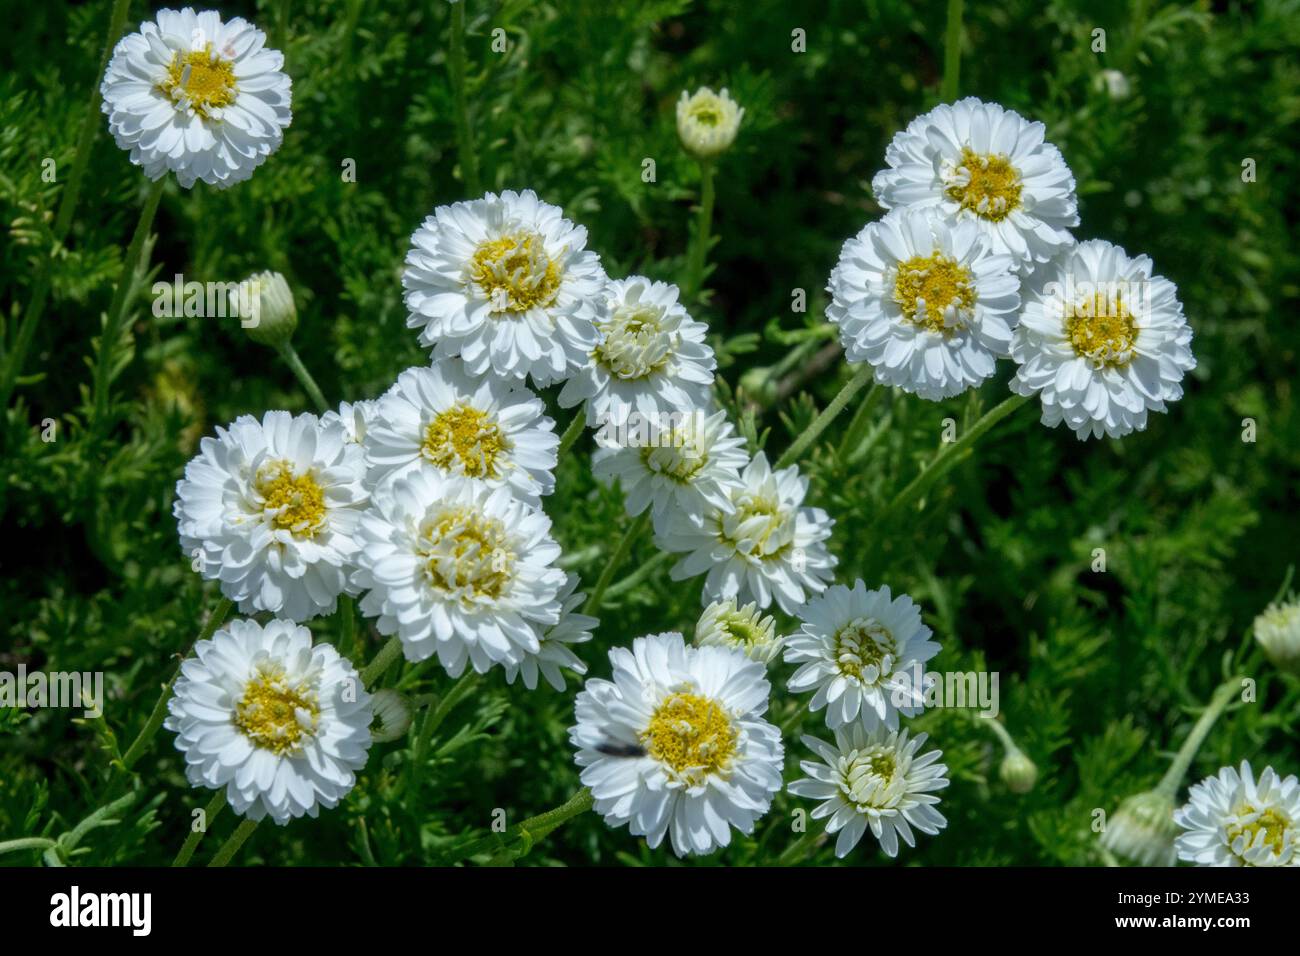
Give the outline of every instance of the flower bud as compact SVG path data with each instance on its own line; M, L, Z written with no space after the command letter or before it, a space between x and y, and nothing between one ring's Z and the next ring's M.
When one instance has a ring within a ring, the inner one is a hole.
M783 638L775 636L775 618L761 614L755 602L738 608L735 598L710 604L704 611L696 624L694 643L698 646L724 646L739 650L752 660L767 664L776 658L783 644Z
M372 695L372 707L375 721L371 729L372 740L377 743L394 741L405 735L412 721L412 707L405 695L390 689L380 689Z
M1300 602L1293 599L1281 604L1272 604L1255 619L1253 627L1255 637L1272 663L1280 669L1300 676Z
M1173 799L1158 791L1148 791L1126 798L1107 823L1101 838L1102 846L1125 860L1145 866L1173 866L1175 862L1174 838L1179 830L1173 819L1175 807Z
M292 293L285 278L280 273L265 271L249 277L239 284L238 290L230 293L231 311L241 320L241 326L255 342L277 348L289 342L297 326L297 313Z
M685 148L700 159L710 159L726 151L735 140L744 112L729 95L725 87L717 95L709 87L703 87L691 95L683 92L676 109L676 119L679 136Z
M1094 86L1098 91L1103 91L1113 100L1122 100L1130 94L1130 85L1128 79L1122 72L1112 69L1106 69L1099 72L1094 78Z
M1000 778L1010 791L1019 794L1025 794L1033 788L1038 776L1038 769L1030 758L1017 748L1009 748L1006 753L999 769Z

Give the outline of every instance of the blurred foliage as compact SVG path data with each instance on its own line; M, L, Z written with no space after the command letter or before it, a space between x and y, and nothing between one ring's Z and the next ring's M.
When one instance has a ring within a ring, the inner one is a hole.
M1036 788L1016 797L997 779L1000 745L968 712L934 711L915 722L944 751L954 779L941 805L951 824L897 864L1098 864L1092 813L1155 783L1296 553L1300 446L1296 399L1299 293L1296 156L1300 111L1300 1L1177 4L1011 0L967 6L961 89L1045 122L1079 181L1082 238L1104 237L1150 257L1180 287L1199 363L1183 401L1126 440L1083 443L1021 411L904 515L875 515L937 449L945 417L966 425L1005 394L1005 377L942 405L880 394L851 442L845 415L805 460L813 502L833 514L841 580L887 583L919 600L944 647L935 669L999 671L1005 725L1041 770ZM799 374L824 341L822 289L843 241L880 212L868 189L891 135L935 102L942 63L943 1L468 1L471 119L488 188L532 188L586 226L610 273L682 278L699 173L676 145L673 105L682 88L726 85L747 111L737 146L721 161L709 299L696 315L710 323L726 379L719 390L754 445L783 449L848 376L841 361L799 383L780 408L754 406L762 388L735 389L750 368ZM4 470L0 490L0 669L104 670L109 701L102 721L59 710L0 711L0 839L66 834L104 803L111 756L138 732L175 662L216 600L177 548L171 495L199 436L243 413L308 408L290 375L227 320L154 317L141 293L112 392L111 427L100 437L84 429L90 360L146 182L100 128L72 232L53 258L53 298L0 431ZM410 233L435 205L462 199L446 65L448 4L376 0L222 3L255 20L286 55L296 114L281 150L248 182L228 191L168 189L157 220L152 274L228 282L268 267L290 277L302 317L297 347L332 399L373 397L424 354L405 325L399 276ZM561 803L579 786L567 738L573 695L507 686L495 671L440 730L418 791L407 781L410 741L376 745L361 784L341 808L283 828L259 827L239 859L277 864L430 863L490 826L495 807L512 823ZM0 53L0 314L9 340L51 247L50 225L64 179L42 180L42 160L70 166L110 3L24 5ZM86 831L76 862L169 862L207 793L190 791L165 731L129 780L140 795L114 824ZM1300 771L1294 733L1300 690L1252 658L1260 700L1230 712L1212 733L1190 777L1245 759ZM558 494L546 503L570 567L591 580L624 520L618 494L591 481L584 439L560 468ZM595 676L608 675L605 651L643 633L693 628L699 584L670 585L662 562L644 582L616 594L594 642L581 649ZM673 859L586 813L535 846L525 862L651 864ZM793 842L790 812L805 804L782 793L755 832L700 865L771 863ZM772 718L787 729L788 776L798 774L799 732L827 734L783 689L789 667L774 664ZM450 683L430 666L398 665L384 678L418 696L442 694ZM1127 95L1109 93L1102 69L1123 74ZM888 863L865 842L848 862ZM339 636L336 619L312 624L319 639ZM23 850L0 863L34 864L42 854ZM792 313L793 289L807 291L807 312ZM793 30L806 30L806 53L792 52ZM1257 442L1242 442L1245 418L1258 424ZM200 858L233 826L226 815ZM1242 182L1245 158L1256 161L1257 181ZM626 570L653 556L643 541ZM1106 30L1106 52L1093 52L1095 29ZM655 182L642 182L644 159L655 160ZM151 10L133 2L129 30Z

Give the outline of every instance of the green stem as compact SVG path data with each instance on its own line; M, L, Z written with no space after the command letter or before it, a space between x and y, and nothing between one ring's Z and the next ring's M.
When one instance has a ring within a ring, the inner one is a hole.
M557 460L562 460L567 451L572 447L583 433L585 425L585 408L579 407L573 419L562 434L557 451Z
M219 849L208 865L210 867L225 867L239 850L258 825L256 821L245 819L239 825L229 838Z
M465 42L466 26L465 2L453 3L451 12L449 70L455 103L454 115L461 172L467 194L475 199L481 191L477 155L475 151L468 113Z
M871 386L859 404L846 430L838 450L839 457L846 458L851 454L856 451L862 440L863 434L870 420L870 414L880 396L885 392L878 382L873 382Z
M0 373L0 409L6 408L42 314L52 284L54 259L70 227L89 162L94 137L102 122L100 106L100 81L106 70L112 51L123 31L130 4L128 0L115 0L110 15L107 33L97 72L93 76L92 89L79 133L73 161L66 186L61 197L52 233L54 245L42 266L30 302Z
M30 838L21 838L0 843L0 855L10 852L14 852L31 849L36 850L47 850L56 846L58 842L50 838L40 837L32 837Z
M204 824L203 829L196 831L192 830L171 864L172 867L182 867L187 866L195 851L213 823L227 804L224 789L219 789L214 795L204 810Z
M277 348L279 355L293 373L319 411L324 412L330 408L322 392L290 342L286 342Z
M715 201L713 163L708 160L700 160L699 165L701 180L701 189L697 220L697 230L688 268L685 299L688 303L696 303L702 290L712 227L713 212Z
M385 644L371 661L361 670L360 675L363 685L368 688L376 680L381 677L391 664L402 655L402 647L400 639L394 636Z
M431 740L437 730L451 712L479 683L479 675L471 670L460 677L444 695L435 708L427 712L413 747L408 780L408 788L412 793L418 787Z
M863 363L849 381L845 384L822 412L785 452L774 466L774 470L780 470L797 462L803 454L867 383L872 378L873 370L869 364Z
M522 838L525 845L518 850L508 845L493 858L489 865L499 865L527 854L535 843L572 818L581 814L592 808L595 801L591 791L584 787L561 806L528 819L508 831L503 837L509 843ZM459 858L463 859L492 846L496 840L495 836L481 841Z
M671 560L672 555L662 551L658 551L636 569L618 581L609 586L606 591L606 596L611 598L624 593L635 587L662 565Z
M167 713L167 705L174 685L181 672L181 666L178 665L162 691L144 727L129 747L122 759L123 770L129 772L132 767L148 748L163 722ZM211 614L194 643L209 639L224 620L234 603L229 599L223 597Z
M804 860L811 851L815 850L819 839L823 836L823 832L819 831L809 830L787 848L777 859L776 865L782 867L791 866Z
M952 103L958 98L961 53L963 0L948 0L946 29L944 47L944 64L941 99L945 103Z
M978 440L996 424L1023 406L1029 400L1026 396L1013 395L986 413L957 441L946 444L926 467L875 516L874 524L878 525L884 517L908 506L936 480L972 449Z
M138 275L144 268L143 253L166 183L165 176L151 184L123 263L123 270L118 282L101 335L93 373L93 391L94 397L92 427L102 424L107 409L111 384L112 370L128 308L128 301Z
M627 556L636 538L640 536L649 521L650 509L648 508L627 527L604 566L595 586L589 596L582 609L583 614L590 615L599 611L606 591L610 584L616 571Z
M1172 799L1176 796L1185 775L1201 746L1215 723L1229 703L1240 691L1241 677L1233 677L1217 688L1201 716L1192 729L1168 770L1155 789Z
M353 598L342 594L339 599L340 631L340 644L344 656L350 659L357 651L355 607L355 602Z

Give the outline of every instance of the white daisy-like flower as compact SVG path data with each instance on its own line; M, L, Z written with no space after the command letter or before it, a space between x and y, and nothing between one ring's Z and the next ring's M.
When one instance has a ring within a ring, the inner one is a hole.
M765 719L770 689L763 666L732 650L718 647L689 648L679 632L636 638L630 648L611 649L612 680L590 679L576 700L576 725L569 730L583 784L591 788L595 809L610 827L628 825L632 835L645 836L651 849L658 847L667 833L677 856L707 853L730 844L731 827L746 835L768 810L782 780L783 749L778 729Z
M1021 272L1027 272L1035 262L1045 262L1074 242L1068 230L1079 224L1075 181L1058 148L1044 141L1045 127L999 105L968 97L953 104L943 104L912 121L905 131L897 133L885 153L888 166L874 177L871 190L884 209L919 206L936 208L951 219L972 221L989 238L993 253L1010 255Z
M694 643L698 646L723 646L739 650L751 659L767 665L776 659L782 648L784 639L776 634L775 618L763 614L754 602L739 607L734 599L712 603L705 608L695 626Z
M673 413L710 406L716 360L712 349L704 341L708 326L691 318L679 301L678 286L633 275L624 280L611 280L606 287L606 307L597 323L602 339L592 352L590 361L567 381L557 400L565 408L585 401L586 420L589 427L627 420L634 413L652 422Z
M934 207L893 211L846 242L830 278L827 317L839 327L841 341L849 362L867 362L873 367L876 380L934 401L956 395L992 376L998 357L1007 357L1020 303L1019 282L1009 256L992 254L978 227L971 221L949 222Z
M491 487L475 479L450 477L422 469L378 487L358 531L362 546L354 581L366 593L359 605L365 615L376 618L380 634L399 636L407 660L422 661L435 654L450 676L459 678L467 664L483 674L494 664L521 664L526 655L540 653L539 633L559 622L565 573L554 566L561 550L550 535L551 522L544 513L514 497L507 486Z
M420 343L433 347L434 358L459 355L472 375L493 374L518 380L530 375L539 387L560 381L587 365L600 337L595 323L602 308L606 277L595 252L586 249L587 231L564 218L561 209L541 201L532 190L509 191L437 208L413 235L402 278L409 326L420 330Z
M347 441L354 444L363 445L370 421L374 418L377 403L373 400L362 400L355 402L341 402L337 410L329 410L322 414L321 422L324 427L336 422L342 425Z
M521 383L489 375L476 380L467 375L460 360L446 359L429 366L402 371L393 387L377 400L374 417L367 430L364 445L370 467L369 479L373 484L423 468L446 474L476 478L491 486L504 486L532 506L540 506L540 496L552 493L559 438L541 400Z
M258 166L281 145L284 129L291 123L291 79L282 71L284 60L281 52L265 47L266 35L241 17L224 24L218 12L186 9L157 11L156 18L117 43L101 85L102 107L118 147L129 151L132 164L139 165L152 181L174 171L181 186L189 189L197 179L222 189L249 178Z
M703 159L710 159L726 151L734 141L745 112L731 97L726 87L715 93L710 87L702 87L693 93L683 91L676 107L676 125L681 142L688 151Z
M1038 393L1042 404L1042 423L1052 428L1063 422L1082 440L1103 435L1118 437L1146 428L1148 411L1166 412L1166 403L1181 398L1183 375L1197 366L1191 351L1192 330L1186 321L1173 282L1152 273L1152 262L1146 255L1130 258L1123 249L1103 240L1090 240L1069 251L1043 279L1041 288L1029 294L1012 341L1011 355L1019 366L1010 388L1025 397Z
M599 624L599 619L577 612L586 599L585 593L575 591L579 581L578 575L569 574L564 585L557 596L561 602L561 619L541 636L539 652L526 654L519 664L508 663L504 665L507 683L512 684L517 676L522 674L523 683L530 690L537 688L539 672L555 690L563 692L567 686L562 670L568 670L580 677L587 673L587 665L570 649L570 645L585 643L592 639L592 632Z
M247 414L200 443L200 453L186 466L184 479L178 483L174 509L182 548L205 578L218 581L222 592L246 614L263 611L300 621L333 612L339 595L348 591L348 581L358 549L357 528L368 497L363 485L365 465L362 448L347 441L341 423L323 424L315 415L270 411L260 421Z
M1239 769L1227 767L1190 788L1188 803L1174 813L1174 822L1185 831L1176 838L1175 844L1179 858L1200 866L1300 867L1300 782L1294 774L1282 779L1268 766L1256 780L1249 762L1243 761Z
M800 665L790 680L787 688L796 694L816 690L808 708L814 712L826 708L826 724L834 730L856 721L870 730L880 725L895 730L899 715L912 716L923 710L924 678L916 679L924 664L936 655L941 647L930 639L932 630L922 622L920 609L906 594L893 598L888 586L869 591L863 581L857 580L852 588L835 584L795 613L803 621L801 630L786 638L785 662Z
M749 463L744 439L738 436L722 410L711 414L698 408L675 416L666 429L651 424L635 433L620 434L604 426L597 436L597 448L592 457L592 471L597 479L620 482L628 514L638 515L651 507L655 529L666 528L669 515L678 512L700 519L709 509L729 513L735 510L730 496L742 488L741 471Z
M1253 631L1255 638L1274 665L1284 670L1300 674L1300 602L1293 598L1288 601L1269 605L1264 612L1257 616L1253 624Z
M934 793L948 786L947 767L939 761L942 751L933 750L917 755L927 738L924 732L909 739L908 730L889 731L883 725L870 732L859 723L835 732L835 745L805 735L801 740L820 760L801 761L800 767L807 776L790 784L787 790L794 795L822 801L812 812L812 819L830 818L825 829L828 834L838 833L835 852L842 859L856 846L869 828L888 857L896 857L900 838L910 847L915 847L914 830L933 836L946 826L947 821L938 810L939 797Z
M352 789L371 745L372 702L355 668L328 643L313 644L309 629L278 618L263 626L252 620L235 620L194 646L194 655L183 662L164 726L177 734L176 747L185 754L187 777L192 786L224 790L233 811L257 822L268 815L279 825L304 815L316 818L320 807L333 808Z
M700 518L678 509L669 513L662 529L656 529L656 542L661 551L687 553L671 570L672 580L682 580L707 572L703 593L705 602L730 599L755 601L761 609L769 607L774 599L784 612L792 613L810 597L824 590L838 560L826 550L834 520L822 509L801 506L808 490L808 479L800 475L796 465L773 473L762 451L749 462L741 476L743 485L730 491L731 509L711 508Z

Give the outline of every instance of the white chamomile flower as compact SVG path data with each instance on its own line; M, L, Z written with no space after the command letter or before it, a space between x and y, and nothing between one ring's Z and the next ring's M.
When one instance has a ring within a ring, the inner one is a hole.
M914 830L933 836L946 826L947 821L938 810L939 797L933 793L948 786L947 767L938 761L943 752L934 750L917 755L928 736L922 733L910 738L907 729L890 731L881 725L871 732L858 723L835 732L835 745L805 735L801 740L820 760L799 763L806 777L788 785L790 794L822 801L812 812L812 819L830 818L825 829L828 834L838 833L835 852L841 859L855 847L869 829L889 858L897 855L900 837L909 847L915 847Z
M597 448L592 457L592 472L599 479L610 481L617 479L624 494L626 511L637 516L650 506L656 529L664 527L669 515L678 512L701 519L707 510L734 511L731 494L744 486L739 475L748 462L744 439L737 435L722 410L711 414L698 408L675 416L671 427L662 429L650 425L634 434L620 434L605 426L597 435Z
M688 151L702 159L714 158L727 150L734 141L745 112L730 96L726 87L715 93L710 87L702 87L693 93L683 91L676 107L676 125L681 142Z
M1174 822L1185 831L1175 839L1179 859L1202 866L1300 867L1300 782L1294 774L1282 779L1268 766L1256 780L1249 762L1243 761L1239 769L1227 767L1190 788L1188 803L1174 813Z
M1148 411L1166 412L1166 403L1181 398L1183 375L1197 366L1191 351L1192 330L1186 322L1174 283L1153 273L1148 256L1128 257L1122 248L1101 240L1090 240L1067 252L1043 278L1041 287L1028 295L1010 350L1019 367L1010 388L1025 397L1038 393L1042 404L1042 423L1052 428L1063 422L1082 440L1103 435L1118 437L1146 428Z
M539 507L540 496L552 493L559 438L541 400L521 383L489 375L477 380L468 376L459 360L445 359L428 367L410 368L400 374L394 386L378 400L363 444L370 467L369 480L374 484L424 468L444 474L474 477L493 487L507 486L517 498Z
M539 387L560 381L587 365L600 337L595 324L602 307L606 277L595 252L586 249L587 231L564 218L561 209L541 201L533 191L508 191L437 208L413 235L402 278L409 326L420 330L420 343L433 347L434 358L459 355L473 376L492 374L517 380L530 375Z
M694 643L698 646L723 646L739 650L751 659L767 665L777 658L783 645L783 638L776 635L774 617L763 614L753 602L738 607L734 598L709 604L700 616L695 628Z
M833 299L827 310L828 319L838 326L848 361L870 363L877 381L932 400L952 397L992 376L998 357L1007 357L1020 303L1019 284L1008 255L993 255L975 223L967 221L949 222L934 208L899 209L872 223L846 243L828 284Z
M709 407L716 360L712 350L704 341L708 326L691 318L679 301L678 287L636 275L622 280L611 280L606 287L606 309L597 323L601 338L584 367L568 379L557 400L563 408L585 401L586 422L590 427L627 420L633 413L651 421L674 412Z
M1254 620L1253 631L1255 638L1274 665L1292 673L1300 674L1300 602L1293 597L1289 601L1271 604Z
M291 121L291 81L283 71L283 54L265 47L266 35L241 17L223 23L218 12L160 9L155 19L118 42L101 85L102 107L118 147L129 151L131 162L140 166L152 181L174 171L181 186L189 189L197 179L222 189L249 178L257 167L282 144L283 131Z
M990 241L993 253L1010 255L1021 272L1027 272L1035 262L1045 262L1074 242L1068 230L1079 223L1074 179L1058 148L1044 141L1045 127L997 104L967 98L950 105L945 103L917 118L896 135L886 151L887 168L876 174L871 187L876 199L886 209L921 206L938 208L947 218L972 221Z
M505 663L506 681L511 685L520 673L525 686L530 690L537 688L539 672L554 689L563 692L567 686L561 669L568 670L580 677L586 674L587 666L568 646L585 643L592 639L592 632L599 624L599 619L577 612L587 598L584 592L575 592L579 581L578 575L569 574L564 585L557 596L561 602L561 614L559 622L545 631L540 640L539 652L526 654L519 664Z
M195 646L194 655L183 662L164 726L177 734L176 747L185 754L186 773L191 785L224 790L233 811L257 822L268 815L279 825L304 815L316 818L319 807L333 808L352 789L371 745L372 702L352 664L327 643L313 644L309 629L279 618L263 626L252 620L235 620Z
M322 426L332 425L336 422L342 425L347 442L363 446L369 424L374 416L377 403L373 400L361 400L356 402L341 402L337 410L326 411L321 417Z
M348 592L348 582L359 547L357 529L366 501L364 456L360 447L347 441L341 423L322 424L315 415L270 411L260 420L245 415L200 443L200 453L186 466L184 479L178 483L174 509L182 548L204 578L219 581L221 591L246 614L263 611L300 621L334 611L339 594Z
M474 479L445 476L429 470L419 470L378 487L360 525L361 548L354 582L367 593L359 605L365 615L376 618L380 634L399 636L407 660L420 662L435 654L450 676L459 678L468 663L480 674L495 664L521 664L525 655L540 653L539 633L559 621L565 573L553 566L561 551L550 535L551 522L544 513L515 498L505 486L494 488Z
M730 844L731 827L746 835L768 810L782 780L783 749L778 729L765 719L770 689L763 666L735 651L719 647L689 648L679 632L636 638L630 648L611 649L612 681L591 678L576 698L576 725L569 730L583 784L591 788L595 809L611 827L628 825L631 834L645 837L651 849L658 847L667 833L677 856L707 853Z
M837 561L825 547L834 521L821 509L801 506L808 489L808 479L800 475L796 465L773 473L762 451L749 462L741 476L743 485L730 491L731 509L711 508L700 518L683 511L671 511L661 529L656 528L656 542L661 551L687 553L671 570L672 580L682 580L707 572L703 593L705 602L728 599L753 600L764 610L775 600L784 612L791 613L810 597L824 590Z
M916 679L924 664L937 654L941 647L930 639L933 631L922 622L920 608L906 595L892 596L888 586L869 591L861 579L851 588L835 584L796 612L803 623L801 630L786 638L785 662L800 665L787 685L794 694L816 691L808 706L813 713L825 707L827 725L834 730L856 721L870 730L881 724L890 729L898 727L898 715L911 716L923 710L924 678Z

